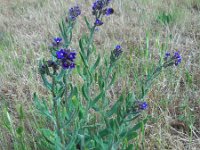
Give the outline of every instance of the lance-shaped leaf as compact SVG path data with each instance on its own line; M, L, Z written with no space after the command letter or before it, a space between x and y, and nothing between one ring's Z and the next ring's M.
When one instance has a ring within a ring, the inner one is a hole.
M89 30L91 30L91 27L88 21L86 16L85 15L84 19Z
M100 54L99 54L97 59L94 65L93 65L91 69L91 73L93 73L98 65L99 65L100 59Z
M79 52L80 55L85 67L88 68L88 66L89 66L87 61L86 58L86 56L85 58L82 52Z
M47 129L43 129L45 128L41 129L40 130L42 134L42 135L48 143L54 145L54 140L55 136L53 132L51 130Z
M44 85L48 90L52 90L52 84L50 83L49 82L47 79L45 74L41 74L41 75Z
M128 150L134 150L134 146L135 145L131 144L125 149Z
M85 56L85 52L84 49L83 44L83 40L81 38L79 41L79 46L83 55ZM85 57L85 58L86 58L87 57Z
M81 67L78 65L76 66L78 74L79 74L85 82L86 78L81 70Z
M101 91L104 90L105 85L103 77L100 72L98 79L98 84Z
M61 69L60 73L56 76L56 80L59 81L63 78L66 72L66 70L62 69Z
M82 93L84 97L87 101L90 101L91 100L88 94L89 94L87 85L85 83L82 87Z
M59 25L60 31L63 38L66 44L67 42L68 44L67 30L67 28L64 20L62 20L62 21Z
M61 86L57 92L56 91L57 95L56 93L56 98L54 99L58 99L63 97L65 91L65 87L63 85L62 88Z
M101 99L104 94L104 91L102 91L99 95L95 97L93 101L91 101L90 107L92 107Z
M49 111L48 112L48 107L45 101L46 100L42 100L42 101L41 103L36 94L37 93L34 93L33 98L35 104L37 109L41 112L41 114L53 120L54 122L54 120Z
M102 130L97 134L102 138L110 134L111 134L111 130L110 130L107 128Z
M112 106L111 110L107 112L106 116L108 117L112 116L115 112L116 114L118 110L121 105L123 99L123 95L121 95L119 99L120 100L116 100L118 101Z
M109 120L109 124L113 132L117 132L115 131L119 129L119 124L116 119L113 119L113 118Z
M138 136L137 132L133 129L126 129L128 128L125 129L121 132L119 136L120 136L120 138L124 139L125 138L129 141L137 137Z

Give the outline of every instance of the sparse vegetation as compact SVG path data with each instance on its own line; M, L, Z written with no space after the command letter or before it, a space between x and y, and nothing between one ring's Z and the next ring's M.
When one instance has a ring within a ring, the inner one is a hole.
M95 62L99 55L109 58L112 49L119 43L123 49L123 56L117 63L116 70L117 74L115 83L107 93L110 100L110 106L112 106L122 93L124 97L129 91L134 92L136 98L141 98L141 95L147 87L142 87L142 82L147 78L152 69L156 67L158 63L164 63L164 59L159 60L165 56L165 52L173 53L179 51L182 57L182 62L176 67L174 66L169 69L164 69L159 76L156 77L150 89L145 92L145 100L148 104L148 109L141 114L142 118L149 118L145 126L143 126L134 142L136 149L156 149L160 150L167 149L181 150L185 149L194 150L200 149L200 82L200 44L200 0L133 0L115 0L110 4L114 10L114 14L104 19L104 25L96 30L94 39L95 51L90 61ZM54 37L58 37L60 32L58 23L67 15L69 9L78 3L82 11L77 23L73 31L73 39L71 44L73 48L79 51L78 41L82 38L83 33L88 34L89 32L85 24L84 16L88 16L88 22L93 22L95 18L88 9L92 6L93 0L59 0L55 1L51 0L18 0L14 1L0 0L0 76L0 149L4 150L11 149L37 149L42 150L52 148L48 141L42 140L46 137L52 137L51 133L46 128L53 129L53 125L49 123L49 119L45 118L38 114L33 99L33 92L37 93L46 100L45 103L49 108L52 104L50 93L43 87L43 83L38 71L39 60L50 57L49 52L49 44ZM77 89L81 89L84 82L81 78L75 76L81 71L74 69L72 73L73 77L72 82L77 84ZM79 55L76 62L79 66L84 66ZM99 89L94 86L91 95L97 93ZM100 61L98 65L103 65L104 61ZM99 76L95 76L96 81Z

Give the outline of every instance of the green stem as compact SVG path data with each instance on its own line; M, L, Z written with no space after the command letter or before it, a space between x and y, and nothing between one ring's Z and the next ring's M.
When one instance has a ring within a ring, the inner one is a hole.
M61 127L59 117L58 98L57 100L55 91L56 87L56 80L55 78L56 76L55 77L56 73L55 69L53 74L52 81L52 89L51 93L52 91L53 101L54 111L56 119L56 123L57 133L60 138L62 144L64 144L64 139L61 131Z
M93 42L94 34L95 29L96 25L95 25L91 28L90 32L89 41L87 47L87 61L89 59L90 51L90 47Z
M139 99L143 99L146 94L147 94L148 90L152 83L154 78L156 78L160 73L162 71L163 65L159 66L158 66L154 71L150 77L145 80L147 81L144 81L143 86L144 90L143 88L144 92L143 90L142 94Z

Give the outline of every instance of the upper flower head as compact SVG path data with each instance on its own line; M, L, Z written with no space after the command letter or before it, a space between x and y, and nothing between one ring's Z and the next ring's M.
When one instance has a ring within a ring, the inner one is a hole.
M75 6L69 9L69 17L71 20L75 20L81 13L81 11L79 7L77 6Z
M121 46L119 45L117 45L114 50L113 52L115 57L119 57L123 51L122 50Z
M92 7L94 16L95 15L96 15L98 11L101 12L107 5L108 7L108 3L109 4L111 0L97 0L93 3Z
M100 10L104 7L104 3L103 0L97 0L97 1L93 3L92 9L95 10Z

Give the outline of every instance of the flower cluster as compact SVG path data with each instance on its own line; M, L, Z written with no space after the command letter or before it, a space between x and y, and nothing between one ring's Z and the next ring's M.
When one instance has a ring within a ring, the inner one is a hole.
M69 49L61 49L57 51L56 54L57 59L61 60L61 64L64 70L65 69L70 69L75 68L75 63L74 61L76 57L76 52L69 51L71 50Z
M181 63L182 59L180 54L177 50L177 53L176 51L172 57L171 58L171 54L168 52L165 53L165 58L164 58L167 64L168 61L169 63L169 64L165 66L169 66L175 64L173 65L177 66Z
M179 53L180 52L175 52L173 58L175 61L175 65L178 66L181 62L182 59Z
M112 8L106 8L110 2L112 0L97 0L93 3L92 8L92 14L96 16L96 19L94 24L97 26L99 26L103 24L104 23L100 20L100 16L103 15L109 16L110 15L114 13L114 9Z
M119 45L117 45L113 51L113 53L116 58L120 56L123 51L122 50L121 46Z
M81 14L81 11L79 7L77 6L70 8L69 11L69 19L73 21L77 19L76 18Z
M111 0L96 0L93 4L92 8L94 12L95 11L100 11L104 8L109 4Z
M118 44L112 52L111 50L111 54L110 58L111 64L115 63L118 59L122 53L123 51L122 52L122 47L119 45Z

